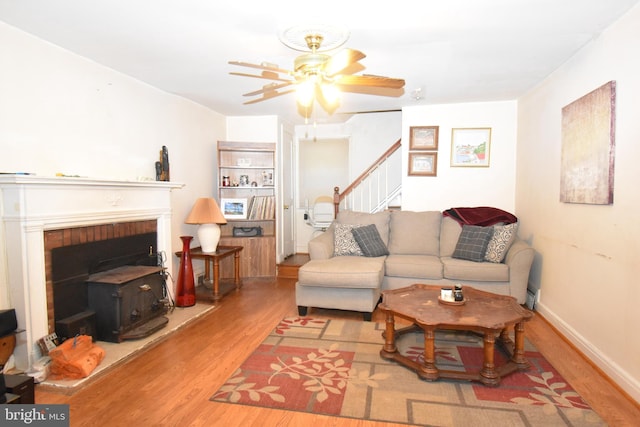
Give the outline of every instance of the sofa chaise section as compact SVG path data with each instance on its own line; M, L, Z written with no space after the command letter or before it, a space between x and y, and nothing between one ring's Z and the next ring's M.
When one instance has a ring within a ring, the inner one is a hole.
M303 316L307 314L307 307L313 307L345 310L363 312L365 320L371 320L371 315L380 299L385 257L379 257L369 258L357 256L340 256L327 259L319 259L308 261L299 271L299 279L296 285L296 302L299 314Z

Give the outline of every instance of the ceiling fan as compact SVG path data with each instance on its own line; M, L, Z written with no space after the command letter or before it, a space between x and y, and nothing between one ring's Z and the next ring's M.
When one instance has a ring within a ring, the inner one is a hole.
M345 48L333 55L327 55L321 45L325 37L321 31L310 30L304 36L304 44L295 45L282 40L287 46L307 52L295 58L293 70L283 69L274 64L267 63L255 64L239 61L229 61L229 64L261 70L260 74L251 74L231 71L232 75L271 80L272 82L265 85L260 89L243 94L248 97L258 97L243 103L253 104L297 91L298 109L301 115L308 118L315 100L326 111L331 114L339 107L341 92L347 92L385 96L398 96L403 95L405 80L368 74L354 74L366 68L358 62L366 56L358 50ZM340 43L347 41L345 37Z

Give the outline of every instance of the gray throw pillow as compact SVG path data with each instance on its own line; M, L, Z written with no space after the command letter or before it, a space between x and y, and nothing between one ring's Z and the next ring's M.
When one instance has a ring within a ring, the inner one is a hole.
M365 226L354 228L352 231L353 236L365 257L377 257L389 254L388 247L384 244L375 224L370 224Z
M488 244L493 234L493 227L484 227L464 224L462 230L452 257L455 258L479 262L485 261L484 260Z
M361 226L362 225L344 224L335 224L334 233L334 256L349 256L353 255L358 256L362 256L363 254L359 246L353 237L352 230Z

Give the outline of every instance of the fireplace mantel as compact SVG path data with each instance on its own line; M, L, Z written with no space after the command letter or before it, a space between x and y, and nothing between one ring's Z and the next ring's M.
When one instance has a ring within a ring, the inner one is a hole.
M171 253L171 190L181 188L183 184L173 182L153 181L125 181L70 177L42 177L31 175L0 175L0 210L2 217L2 227L0 231L0 309L15 308L18 321L18 328L26 331L17 335L17 345L14 352L16 368L27 370L41 355L36 343L38 339L48 334L44 245L44 231L93 225L144 220L157 220L158 252Z

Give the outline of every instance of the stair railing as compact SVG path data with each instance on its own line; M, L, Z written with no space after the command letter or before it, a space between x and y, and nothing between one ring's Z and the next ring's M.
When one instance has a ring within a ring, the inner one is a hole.
M401 172L402 168L401 144L400 138L341 193L338 186L334 188L334 209L336 217L340 209L348 209L366 212L377 212L388 208L390 203L401 194Z

